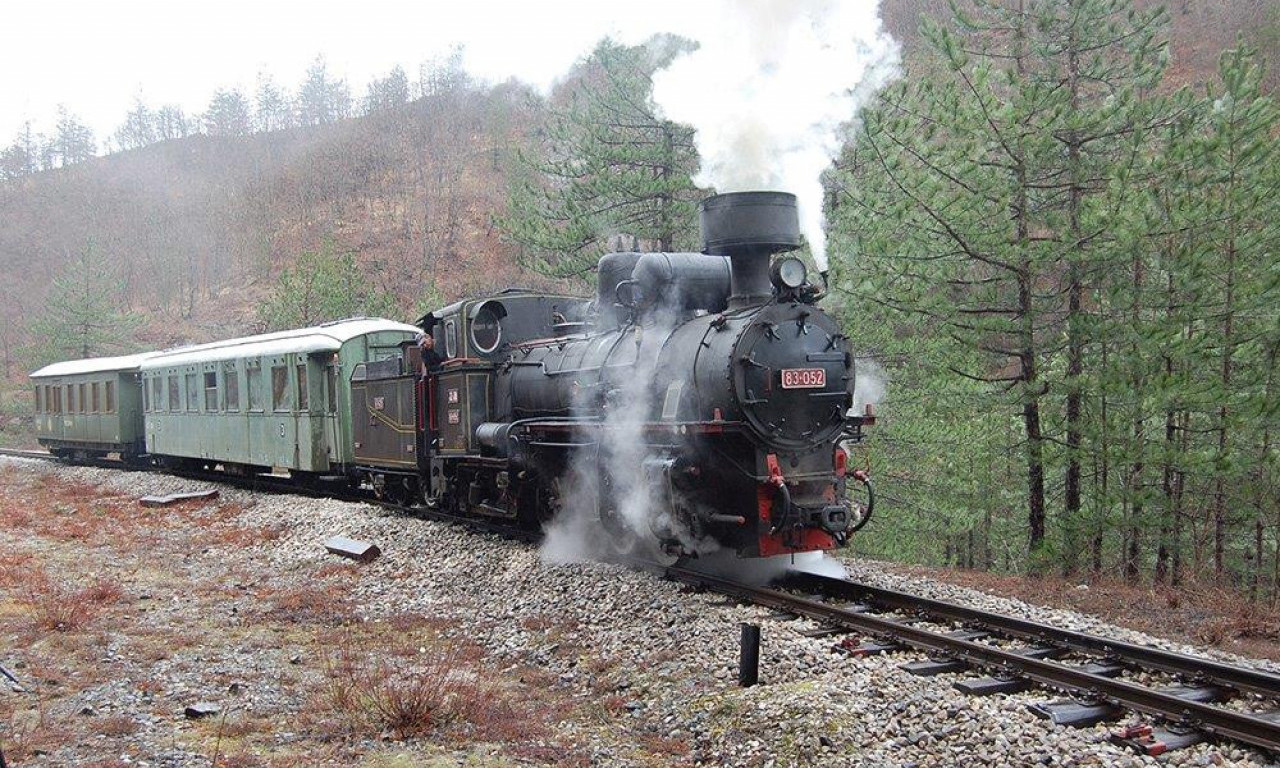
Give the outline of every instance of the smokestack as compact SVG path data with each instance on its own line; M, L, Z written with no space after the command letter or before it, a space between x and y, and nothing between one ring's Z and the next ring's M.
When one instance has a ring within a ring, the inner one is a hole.
M700 220L705 253L729 257L731 273L730 309L769 300L773 293L769 275L770 255L799 248L800 240L796 196L790 193L766 191L753 191L721 194L705 199L700 206Z

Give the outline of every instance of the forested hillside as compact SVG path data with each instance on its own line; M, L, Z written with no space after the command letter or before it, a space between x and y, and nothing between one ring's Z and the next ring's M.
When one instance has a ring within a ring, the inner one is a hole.
M865 356L862 370L882 379L881 424L861 455L880 479L884 511L857 546L876 555L994 569L1110 573L1164 582L1209 578L1275 600L1280 577L1275 371L1278 340L1276 114L1268 94L1277 83L1277 9L1263 0L1221 3L1090 0L1017 4L972 2L954 19L945 0L885 0L885 23L905 47L903 77L871 107L826 181L836 305ZM642 47L601 44L546 98L516 84L477 85L452 60L374 81L359 100L319 62L293 94L267 80L251 95L221 90L198 118L165 106L134 105L102 157L70 113L47 138L24 132L0 158L0 335L8 380L15 383L41 359L197 341L362 310L391 312L409 320L432 303L513 283L582 285L583 272L606 247L687 247L692 243L697 159L688 129L664 119L651 105L651 77L680 48L680 40L657 39ZM6 412L20 415L25 401L9 397Z
M113 301L143 317L138 342L156 346L252 330L281 270L328 241L341 250L354 251L368 279L398 298L406 314L418 306L418 297L494 287L513 277L509 259L502 254L489 219L505 198L503 159L522 139L524 90L457 88L356 119L241 136L193 135L13 179L0 186L0 269L14 278L3 284L4 344L9 371L34 340L26 335L27 325L42 310L47 288L88 250L109 266L120 286Z

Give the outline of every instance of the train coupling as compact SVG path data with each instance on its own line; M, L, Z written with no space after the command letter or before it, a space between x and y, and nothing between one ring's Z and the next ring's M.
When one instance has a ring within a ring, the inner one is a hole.
M847 532L850 522L850 511L847 505L841 504L830 504L817 508L801 509L801 523L806 526L820 528L837 537L842 536Z

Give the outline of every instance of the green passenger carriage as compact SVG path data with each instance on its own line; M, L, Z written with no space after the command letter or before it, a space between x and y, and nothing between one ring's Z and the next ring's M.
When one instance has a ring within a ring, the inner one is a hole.
M34 423L38 443L59 456L101 457L117 452L126 463L145 453L142 405L137 384L141 365L151 354L135 355L61 362L46 366L30 375L34 388Z
M390 320L360 318L300 329L217 342L158 353L146 360L141 369L146 441L149 451L167 463L221 468L232 473L248 473L281 467L295 474L327 474L343 472L352 461L352 406L348 381L357 364L400 356L402 345L413 342L419 328Z

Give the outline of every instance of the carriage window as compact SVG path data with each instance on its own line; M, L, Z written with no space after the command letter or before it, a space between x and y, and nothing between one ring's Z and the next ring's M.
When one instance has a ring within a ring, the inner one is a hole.
M204 400L204 408L206 412L216 412L218 409L217 375L216 371L206 371L203 376L204 391L205 395Z
M309 397L308 386L307 365L304 363L300 363L296 366L297 388L297 396L298 410L305 413L309 408Z
M149 412L152 410L152 398L151 394L152 390L150 381L144 379L142 387L144 396L144 411Z
M172 412L176 412L181 410L181 404L178 377L175 375L168 375L168 410Z
M152 401L153 410L160 411L164 410L164 406L162 400L162 389L163 383L160 376L156 376L151 379Z
M288 411L292 410L291 394L288 387L288 369L284 366L273 366L271 370L272 382L272 402L274 411Z
M67 411L72 413L76 412L77 407L76 400L76 393L77 389L76 385L72 384L67 387L68 392L67 399Z
M335 365L331 365L326 368L326 395L327 399L326 404L329 413L336 413L337 409L337 375L338 367Z
M34 406L36 412L38 413L42 411L42 405L43 401L42 392L42 387L38 384L35 388L35 392L34 397L35 397Z
M100 412L100 386L98 382L91 383L92 412L96 413Z
M197 373L189 373L184 376L186 410L194 412L199 410L199 401L198 378Z
M246 378L248 393L248 402L249 410L261 412L263 409L263 402L262 371L258 368L251 368L246 371Z
M229 412L238 412L240 409L239 396L239 383L238 372L233 365L224 366L224 379L225 409Z
M456 355L457 350L456 335L456 322L453 320L447 320L445 327L445 346L446 358L453 359Z
M104 384L105 392L105 412L110 413L115 413L114 390L114 382L109 381Z
M87 384L83 383L78 385L79 392L77 396L79 408L79 412L84 413L88 412L88 388Z

